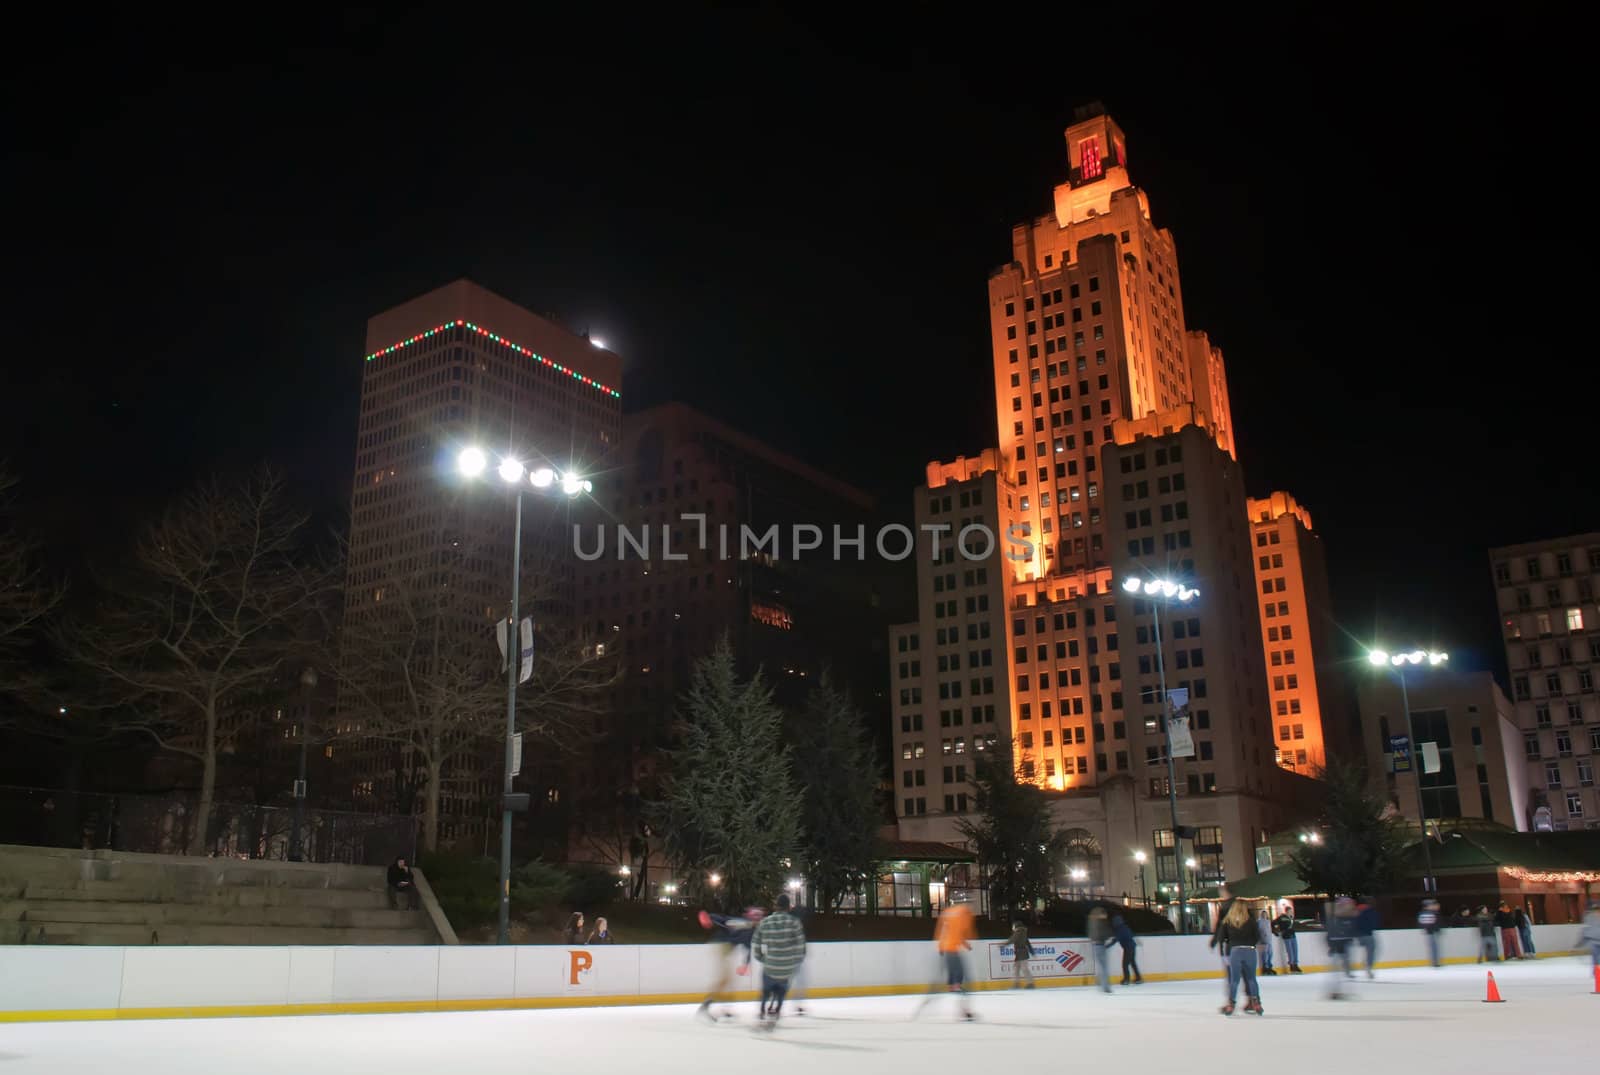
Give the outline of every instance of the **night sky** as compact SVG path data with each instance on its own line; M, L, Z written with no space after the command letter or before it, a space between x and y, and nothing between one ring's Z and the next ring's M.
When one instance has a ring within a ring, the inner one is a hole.
M136 519L202 472L269 459L288 467L308 503L334 518L347 505L365 318L461 275L603 339L626 358L624 409L679 398L906 507L925 463L992 444L986 274L1010 256L1010 226L1045 212L1067 168L1061 133L1076 106L1099 98L1127 132L1132 174L1178 243L1188 322L1226 350L1240 458L1253 493L1286 487L1308 506L1327 544L1339 617L1353 637L1445 644L1467 665L1500 662L1487 547L1596 528L1593 341L1577 337L1593 267L1565 268L1587 245L1590 181L1566 41L1578 39L1531 6L1474 23L1337 20L1275 24L1271 39L1223 24L1127 24L1055 4L1035 18L1005 7L873 26L862 14L685 13L643 23L609 10L594 22L496 24L453 8L229 29L149 20L37 28L25 58L12 55L3 175L8 207L5 370L0 447L64 565L111 554Z

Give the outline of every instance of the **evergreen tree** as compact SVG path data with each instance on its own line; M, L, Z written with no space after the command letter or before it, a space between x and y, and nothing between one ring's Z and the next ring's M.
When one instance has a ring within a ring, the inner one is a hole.
M1372 790L1363 767L1335 761L1319 774L1328 791L1321 821L1321 842L1303 844L1290 856L1297 873L1310 891L1337 896L1367 895L1390 890L1398 876L1404 841L1395 821L1386 815L1384 798Z
M788 724L795 778L801 791L802 863L813 906L833 911L847 893L857 890L871 871L878 852L877 766L861 715L844 692L835 688L826 671L811 692L803 709L791 716Z
M800 841L800 799L792 776L791 755L782 738L782 715L760 673L741 682L726 638L696 665L679 714L681 745L670 754L670 780L660 812L669 855L684 872L688 893L738 908L779 891L792 869ZM720 884L712 889L708 879L713 872L720 875Z
M1048 796L1039 786L1018 779L1010 750L1003 748L972 755L977 823L963 820L959 826L976 851L988 886L992 913L998 917L1019 909L1030 915L1038 902L1052 896L1054 865L1064 855L1067 841L1065 832L1056 830L1050 816Z

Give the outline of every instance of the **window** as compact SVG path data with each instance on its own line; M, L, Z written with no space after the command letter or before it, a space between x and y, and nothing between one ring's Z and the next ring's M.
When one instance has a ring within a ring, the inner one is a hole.
M1551 790L1559 790L1562 785L1559 763L1552 761L1545 764L1545 771L1547 788Z
M1593 786L1594 782L1592 761L1589 759L1583 759L1578 761L1577 766L1577 775L1580 785L1586 787Z
M1566 609L1566 616L1567 630L1570 632L1584 630L1584 623L1582 609L1574 607Z
M1526 758L1530 760L1537 760L1540 756L1540 748L1538 736L1532 733L1528 733L1524 735L1525 753Z
M1572 741L1570 731L1557 731L1555 738L1556 748L1559 757L1572 757Z
M1582 797L1580 792L1567 792L1566 799L1567 812L1569 817L1583 817Z

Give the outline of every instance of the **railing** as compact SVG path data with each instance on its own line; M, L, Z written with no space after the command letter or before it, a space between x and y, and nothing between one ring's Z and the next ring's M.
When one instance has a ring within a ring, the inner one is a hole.
M188 793L150 794L109 794L7 786L0 786L0 843L186 855L196 821L197 797ZM211 856L366 865L384 865L401 855L414 860L418 841L418 819L411 817L306 808L300 821L299 856L290 855L295 813L293 806L213 802L206 825L206 851Z

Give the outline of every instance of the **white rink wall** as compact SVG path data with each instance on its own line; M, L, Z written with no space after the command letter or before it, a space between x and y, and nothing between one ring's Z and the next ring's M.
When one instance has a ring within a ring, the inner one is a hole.
M452 1010L698 1001L711 979L720 948L709 945L622 946L581 948L555 946L323 947L126 947L0 946L0 1021ZM803 988L816 995L853 996L921 991L940 974L932 942L823 943L811 945L803 974ZM1143 938L1137 955L1144 975L1155 980L1218 976L1221 963L1204 936ZM1092 983L1093 965L1087 940L1035 938L1034 974L1045 984L1082 985ZM1009 947L1000 941L978 941L969 957L972 979L979 988L1008 982L1013 972ZM1418 964L1427 960L1423 939L1416 929L1378 933L1379 966ZM1534 926L1535 943L1541 956L1576 952L1579 926ZM1445 930L1443 956L1452 963L1475 960L1479 940L1476 929ZM1300 963L1310 971L1327 961L1323 933L1303 933ZM1109 951L1112 975L1120 977L1120 949ZM739 989L753 989L756 980L740 978Z

